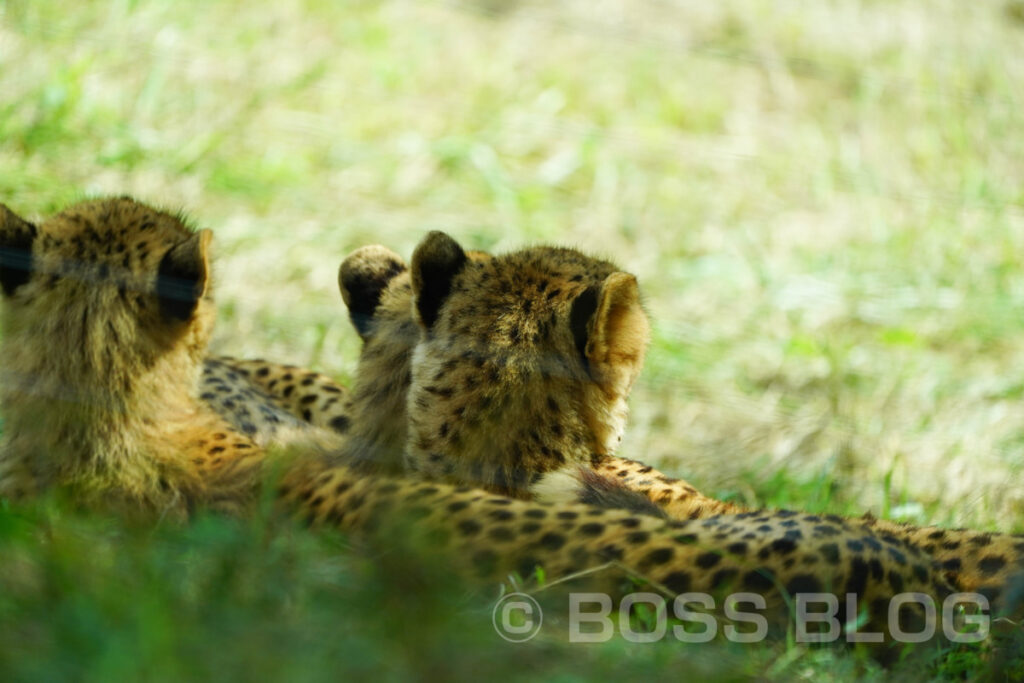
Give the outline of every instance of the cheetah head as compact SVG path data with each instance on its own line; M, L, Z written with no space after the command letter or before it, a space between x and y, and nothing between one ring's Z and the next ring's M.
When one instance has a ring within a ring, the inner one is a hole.
M356 389L356 405L375 395L376 409L408 421L405 467L464 483L476 483L501 492L524 496L529 478L615 450L627 415L626 398L643 362L649 331L634 277L607 263L568 249L539 247L494 257L464 250L444 233L431 233L417 248L411 268L384 247L366 247L352 254L341 267L341 289L354 324L365 340ZM380 400L384 385L401 388L407 412L387 408L388 400ZM366 416L364 424L382 420L380 413ZM381 377L391 369L393 385ZM408 373L403 384L397 373ZM390 453L402 450L391 444Z
M158 363L167 362L171 350L180 350L182 373L204 354L213 319L213 305L209 293L209 230L192 231L180 217L151 208L128 197L84 201L36 225L0 204L0 285L2 289L3 351L5 393L44 394L73 401L103 402L103 396L113 400L131 393L135 380Z

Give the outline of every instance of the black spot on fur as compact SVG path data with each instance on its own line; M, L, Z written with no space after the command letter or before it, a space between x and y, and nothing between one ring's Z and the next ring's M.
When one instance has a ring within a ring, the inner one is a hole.
M840 559L839 549L837 545L833 543L821 545L820 551L823 558L830 564L835 565L839 563Z
M790 538L775 539L771 544L771 549L775 552L781 555L785 555L793 552L796 548L796 543Z
M942 569L949 571L958 571L961 569L962 565L960 558L951 558L942 562Z
M673 592L679 594L684 593L689 591L692 583L692 579L689 573L684 571L675 571L663 578L661 582L666 587Z
M775 585L774 578L774 572L765 567L746 572L743 577L743 584L746 589L756 592L768 590Z
M524 578L529 578L533 576L540 563L537 559L531 556L527 556L520 559L516 564L516 570L519 575Z
M867 584L868 574L868 563L859 558L855 558L851 561L850 570L850 575L847 581L845 592L856 594L858 598L863 596Z
M872 575L872 578L877 580L882 578L884 574L884 570L881 563L877 558L872 558L869 563L869 567Z
M627 542L636 545L644 543L649 539L650 534L645 531L636 531L634 532L630 532L626 537Z
M721 555L716 552L707 552L700 555L696 558L696 565L702 569L710 569L719 563L721 559Z
M539 544L546 549L552 551L558 551L566 542L566 537L560 534L552 532L550 532L543 535L539 540Z
M785 587L786 591L791 595L796 595L802 593L817 593L821 592L822 586L817 577L809 574L801 574L794 577L788 581Z
M727 568L717 571L712 577L711 585L713 589L717 589L725 587L733 581L739 573L737 569L733 568Z
M1003 568L1006 563L1006 559L1001 556L990 555L983 558L979 563L979 568L984 574L989 575L995 574Z
M471 519L461 521L458 525L458 528L461 533L466 536L472 536L478 533L481 529L481 525L476 521Z
M598 554L604 561L621 560L624 554L621 548L611 544L609 544L601 548L598 552Z
M641 561L641 569L645 569L668 562L674 556L674 550L670 547L654 549L646 555Z
M903 553L898 550L894 548L888 548L888 553L893 560L899 565L904 566L907 562L906 557Z
M731 544L727 546L726 550L732 554L741 556L746 554L747 550L747 544L744 542L737 542Z

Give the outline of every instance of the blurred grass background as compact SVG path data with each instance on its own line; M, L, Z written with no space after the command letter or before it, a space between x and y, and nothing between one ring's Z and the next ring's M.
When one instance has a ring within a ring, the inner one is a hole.
M609 257L639 276L654 325L654 341L632 401L632 424L621 452L688 478L705 491L751 504L883 515L916 522L1024 531L1024 155L1022 110L1024 3L889 0L673 2L669 0L395 2L87 1L0 0L0 200L25 215L44 215L86 195L124 193L187 212L215 232L220 315L216 351L306 364L349 379L359 350L336 289L336 268L347 252L366 243L382 243L407 256L428 229L446 230L468 247L499 250L555 241ZM150 533L107 528L90 519L6 508L0 526L8 547L0 594L0 665L23 676L65 675L79 669L29 668L12 648L61 644L86 661L85 678L274 675L310 679L391 664L399 679L416 673L415 659L381 648L401 610L376 606L358 586L371 572L330 567L337 545L299 534L269 558L246 548L267 530L218 522ZM536 646L528 657L461 623L458 609L437 626L466 660L420 645L436 665L509 667L564 677L697 665L695 649ZM788 650L712 659L708 671L840 677L849 672L820 651ZM254 587L180 582L181 567L234 562L233 553L254 563L218 569L226 578L255 571ZM258 649L280 642L278 669L265 655L244 665L230 634ZM187 668L175 656L235 653L223 669ZM14 595L28 565L44 569L38 600ZM127 621L119 585L147 595ZM213 644L184 645L179 629L206 635ZM376 640L352 635L369 621ZM287 612L294 620L255 626Z

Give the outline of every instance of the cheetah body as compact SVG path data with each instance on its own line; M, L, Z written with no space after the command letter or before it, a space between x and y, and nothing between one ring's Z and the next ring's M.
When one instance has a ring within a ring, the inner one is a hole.
M274 453L230 425L197 395L213 315L209 281L208 232L192 232L180 218L127 198L87 201L36 226L3 208L0 217L0 283L3 289L3 337L0 356L5 379L1 400L6 426L0 448L0 493L17 498L57 486L69 488L87 504L104 506L116 499L129 509L189 513L196 505L243 511L262 481L261 465ZM373 475L349 465L344 451L310 441L287 463L280 496L310 521L365 535L386 522L428 535L435 551L451 560L454 569L469 577L492 581L542 565L552 580L586 570L597 579L605 564L669 591L750 589L764 597L773 617L785 622L787 593L806 590L855 593L861 605L873 610L900 589L925 592L942 600L952 589L919 548L896 539L879 537L855 522L789 513L725 515L705 520L668 520L578 503L542 504L486 492L478 488ZM420 254L421 267L413 269L413 288L421 324L430 324L431 302L441 305L451 270L444 261L435 269ZM430 381L438 370L413 355L409 442L427 425L414 398L419 375ZM631 379L595 362L595 375L623 390ZM595 434L578 432L584 444L608 443L609 430L600 426ZM579 338L564 337L564 314L548 332L575 345ZM587 331L586 349L603 335ZM55 337L71 343L47 346ZM568 367L572 377L579 377L580 367ZM508 401L510 397L494 394L491 401ZM895 552L903 562L888 561Z
M711 519L718 515L769 514L706 497L686 481L667 476L650 466L614 455L625 416L625 397L642 361L648 326L632 281L605 262L589 260L572 251L553 249L526 250L509 256L458 258L459 245L437 234L420 245L410 271L396 254L377 246L359 249L341 265L341 290L353 316L358 314L365 343L360 361L354 410L367 406L383 407L392 425L408 410L406 464L409 469L458 484L469 484L521 498L552 502L584 502L681 519ZM959 589L997 596L1024 568L1024 535L909 525L868 517L848 521L921 548L938 562ZM428 287L416 286L424 270L448 276L440 302ZM372 431L375 413L364 409L354 428ZM424 330L419 340L410 328L413 317ZM398 453L395 435L387 448ZM424 300L435 308L423 314ZM579 319L585 304L591 314ZM404 406L398 396L409 393Z

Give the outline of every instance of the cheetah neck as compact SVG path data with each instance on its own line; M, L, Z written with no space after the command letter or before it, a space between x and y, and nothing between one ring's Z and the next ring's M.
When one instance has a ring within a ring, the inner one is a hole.
M23 355L14 340L4 345L3 357L10 360L4 372L1 408L5 419L4 442L0 455L4 471L18 474L4 477L5 489L14 489L13 494L46 488L53 485L69 486L103 497L116 490L124 498L164 507L170 499L179 498L189 478L180 438L211 412L194 397L199 368L187 351L160 356L150 364L124 362L132 367L106 368L102 375L90 367L55 367L17 362L24 357L38 357L38 353Z
M410 370L412 343L407 337L418 334L415 329L399 329L377 341L371 351L362 355L353 392L352 425L341 450L340 460L362 471L397 475L404 470L403 457L406 443L407 421L406 403L411 381Z
M409 466L429 476L482 487L504 495L527 499L532 497L531 488L543 474L564 468L587 467L595 453L600 453L603 447L589 428L577 392L563 390L538 372L512 389L503 382L478 383L463 397L453 390L460 385L457 373L446 373L442 364L421 345L414 351L412 364L416 374L408 395L409 435L407 446Z

